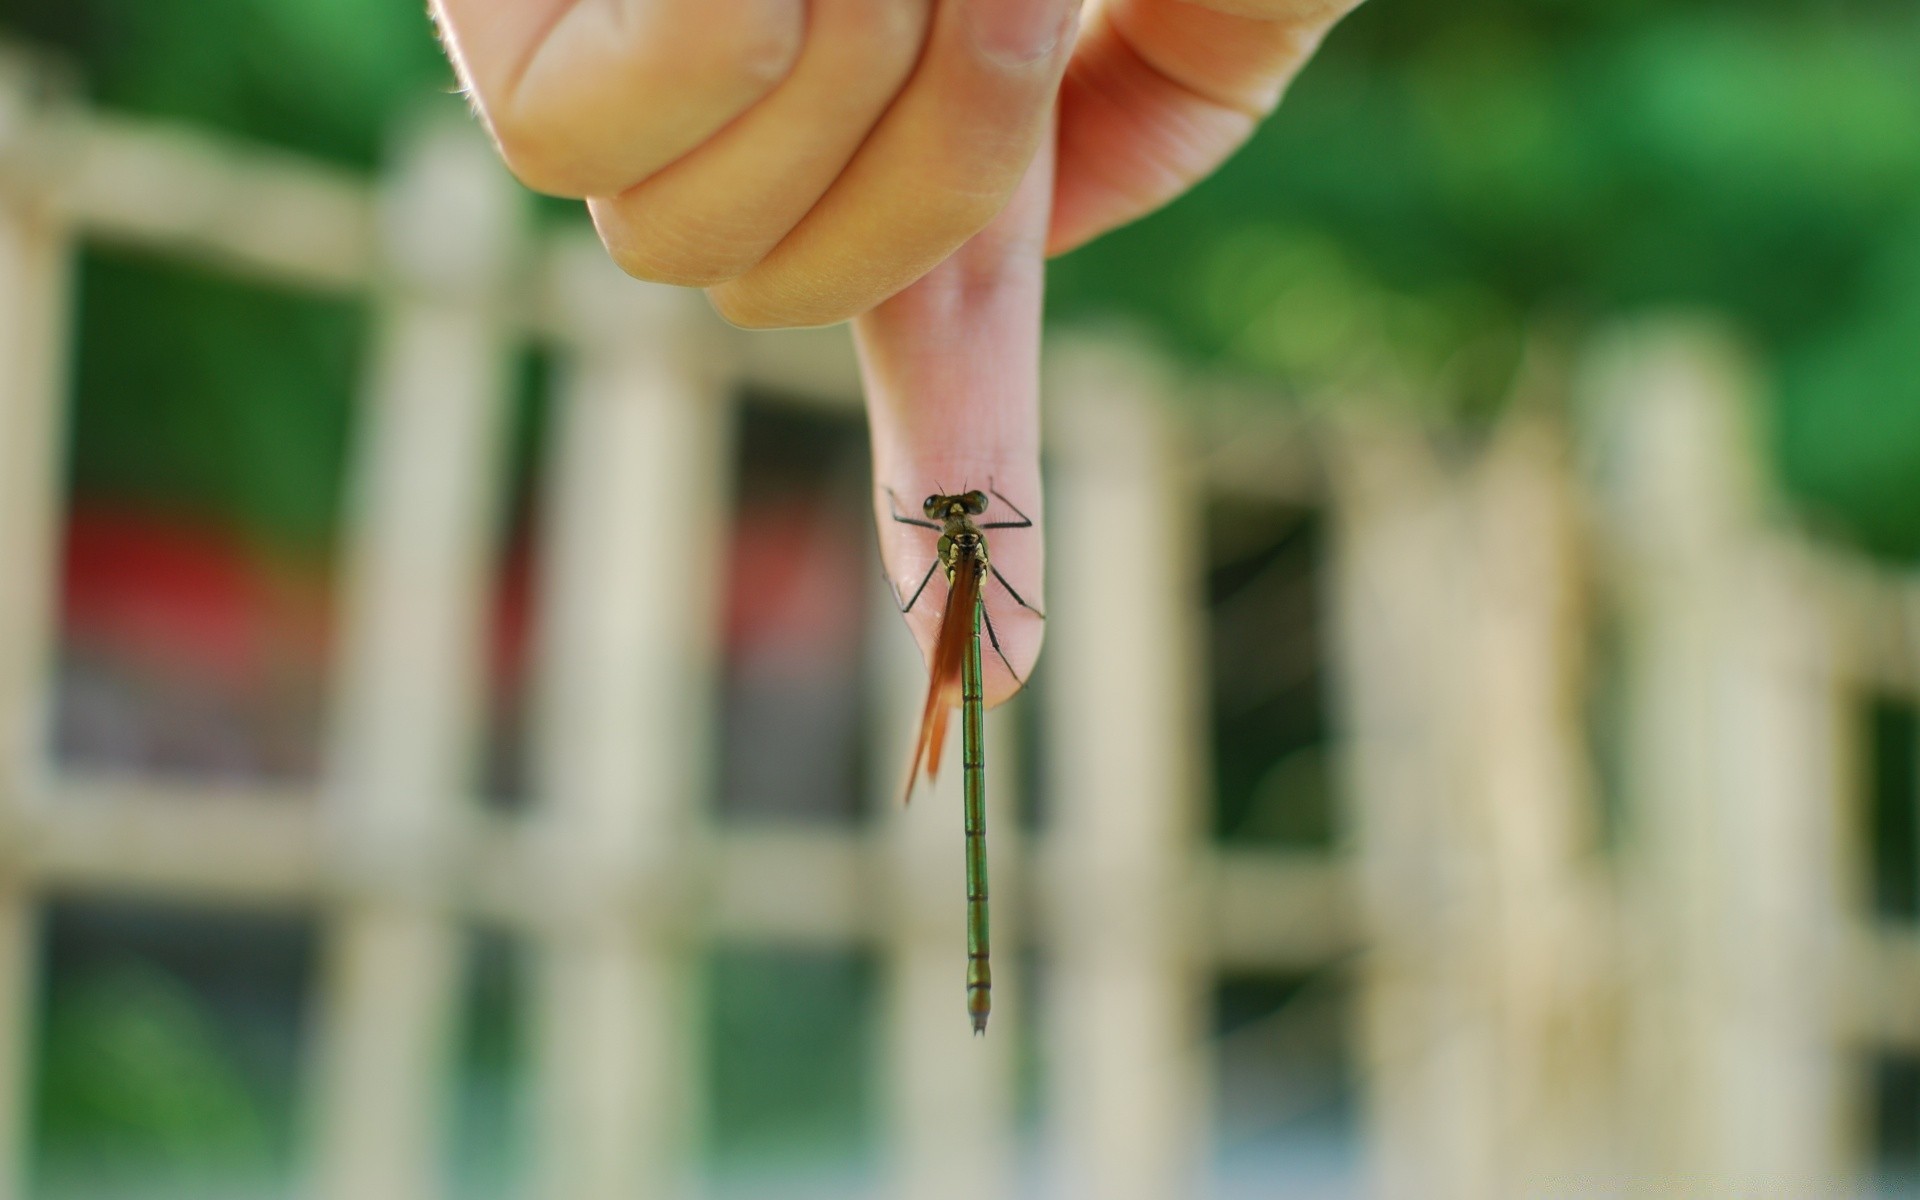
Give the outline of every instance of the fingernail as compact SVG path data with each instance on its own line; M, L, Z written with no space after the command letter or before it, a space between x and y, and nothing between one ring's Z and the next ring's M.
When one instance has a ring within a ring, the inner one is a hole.
M1025 66L1050 56L1077 25L1080 0L967 0L966 13L976 44L985 55L1005 65Z

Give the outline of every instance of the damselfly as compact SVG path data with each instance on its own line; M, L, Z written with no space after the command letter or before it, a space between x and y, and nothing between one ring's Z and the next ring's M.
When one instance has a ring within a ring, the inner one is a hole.
M929 782L939 766L949 711L956 702L961 706L967 913L967 1008L976 1036L985 1032L991 1005L991 986L987 860L985 840L985 766L981 630L1016 682L1021 682L1001 647L985 602L987 578L992 577L1020 607L1045 616L1021 597L990 560L985 530L1030 528L1033 522L1005 497L989 489L1018 519L984 524L975 521L988 507L988 492L928 495L922 506L925 520L900 514L897 495L888 489L894 521L939 531L935 557L913 593L899 607L909 613L920 600L936 571L942 571L949 586L946 604L931 659L929 688L906 788L908 801L924 760Z

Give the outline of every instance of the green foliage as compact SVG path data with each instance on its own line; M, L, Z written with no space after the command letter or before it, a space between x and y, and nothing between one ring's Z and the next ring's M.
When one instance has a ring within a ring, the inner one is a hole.
M528 956L520 944L498 933L480 932L472 938L458 1048L453 1114L446 1143L452 1195L470 1200L523 1195L530 1082L528 1015L523 1003Z
M1872 849L1869 876L1874 912L1879 917L1909 924L1920 919L1920 812L1920 714L1913 704L1876 696L1867 707L1865 725L1865 793L1868 801L1866 825Z
M1920 552L1920 220L1910 233L1890 243L1865 284L1857 318L1826 331L1783 359L1783 399L1775 432L1778 456L1799 494L1835 527L1851 528L1870 545L1887 553L1910 557Z
M1211 715L1214 837L1235 844L1325 848L1335 836L1323 654L1330 638L1320 604L1326 530L1311 510L1244 502L1219 502L1209 507L1207 525L1208 710Z
M837 956L735 950L718 953L710 971L711 1150L717 1161L739 1166L769 1163L801 1168L857 1159L870 1141L874 1116L869 1106L875 1049L871 1043L875 981L869 964ZM956 983L956 1014L960 1014L960 993Z
M360 372L364 346L362 313L347 304L266 291L226 279L106 254L89 254L80 271L79 353L70 431L73 486L80 494L230 524L259 544L314 556L326 547L337 519L353 386Z
M282 1163L284 1113L274 1115L227 1038L189 988L158 968L127 962L89 972L53 992L42 1047L41 1136L51 1175L84 1188L159 1176L177 1186L271 1175Z
M103 106L185 120L356 165L376 166L394 114L428 89L452 89L454 77L434 42L425 4L367 0L195 0L188 4L155 3L151 0L0 0L0 32L61 48L79 60L89 95Z
M1437 9L1371 0L1334 35L1275 117L1218 176L1166 210L1061 261L1053 272L1054 314L1069 319L1121 310L1150 321L1174 350L1299 386L1337 385L1381 373L1414 381L1440 405L1469 413L1499 402L1525 328L1544 319L1585 323L1652 307L1708 307L1738 320L1772 363L1777 384L1771 411L1782 475L1800 497L1872 547L1905 556L1920 552L1920 179L1920 71L1920 13L1897 6L1642 5L1476 3Z

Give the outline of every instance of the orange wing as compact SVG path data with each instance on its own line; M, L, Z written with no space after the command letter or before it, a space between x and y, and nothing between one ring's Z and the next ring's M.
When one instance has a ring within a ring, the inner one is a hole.
M963 558L956 567L931 660L929 689L904 798L909 802L924 758L930 783L937 774L949 714L960 698L962 665L975 620L975 614L980 593L981 572L978 562Z

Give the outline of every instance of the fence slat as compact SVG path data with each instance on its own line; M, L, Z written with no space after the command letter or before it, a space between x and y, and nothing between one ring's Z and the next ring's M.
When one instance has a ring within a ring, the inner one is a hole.
M338 866L354 897L331 922L323 1016L316 1163L319 1195L330 1200L412 1200L438 1192L446 1058L457 998L461 937L437 888L444 874L437 858L460 832L463 799L474 773L481 653L499 489L499 439L510 376L498 302L514 240L514 198L482 138L468 126L429 123L406 144L384 212L390 290L379 310L379 343L356 455L327 801Z
M27 811L43 776L55 632L53 607L59 532L62 443L73 244L71 232L41 191L0 186L0 560L6 579L0 590L0 843L0 1010L0 1200L23 1195L38 968L37 912L13 856ZM0 165L36 154L33 121L47 119L30 65L0 55Z
M62 197L73 219L99 238L161 250L282 286L360 292L374 284L379 264L374 190L349 172L254 144L150 120L96 117L76 130L75 160Z
M693 965L685 908L711 750L725 503L731 475L731 395L698 334L707 315L697 294L641 286L621 276L588 242L560 259L557 285L580 341L567 361L549 475L539 622L541 655L536 737L536 789L555 856L551 884L574 895L574 916L543 933L536 960L536 1195L554 1200L622 1200L671 1194L688 1168L693 1114L701 1110L695 1064Z
M1265 849L1256 851L1216 851L1204 890L1207 915L1203 927L1209 931L1213 962L1225 969L1303 973L1356 951L1362 942L1347 863L1319 852L1284 853Z
M1150 365L1117 346L1064 347L1049 378L1054 456L1049 495L1051 570L1046 724L1052 736L1051 858L1044 864L1056 902L1048 1023L1055 1054L1052 1086L1068 1194L1105 1200L1163 1200L1198 1190L1198 1135L1204 1121L1201 1064L1203 947L1196 945L1194 880L1201 725L1196 672L1203 620L1198 579L1202 524L1198 496L1180 470L1179 446Z
M1605 940L1590 855L1594 840L1579 716L1581 643L1564 442L1531 417L1511 418L1482 459L1451 468L1416 427L1351 414L1335 439L1336 607L1340 719L1366 924L1361 1009L1370 1154L1377 1193L1385 1197L1464 1198L1558 1194L1601 1186L1605 1144L1597 1135L1611 1099L1611 1061L1593 994L1603 964L1589 960Z
M1625 328L1594 350L1584 377L1626 631L1625 914L1634 960L1627 974L1633 1110L1639 1117L1643 1182L1700 1196L1827 1195L1842 1177L1845 1075L1837 1041L1847 958L1841 911L1841 829L1850 816L1835 646L1805 563L1764 528L1760 452L1749 414L1756 392L1741 355L1724 333L1710 326L1675 321Z

